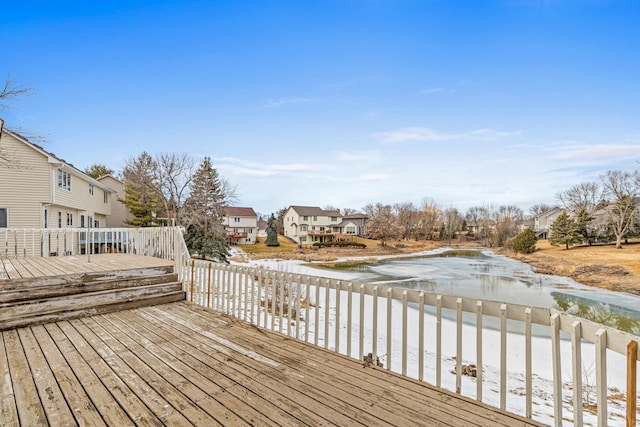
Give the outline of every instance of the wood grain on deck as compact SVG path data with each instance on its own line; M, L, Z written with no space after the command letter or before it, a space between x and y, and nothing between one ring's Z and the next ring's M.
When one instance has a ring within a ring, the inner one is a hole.
M351 358L239 322L187 302L179 302L112 313L0 332L0 425L230 425L365 425L518 426L539 424L382 369L370 367Z
M140 268L147 268L173 266L173 260L168 260L152 257L129 254L94 254L88 259L87 255L43 257L0 257L0 281L7 280L24 279L74 274L104 272Z

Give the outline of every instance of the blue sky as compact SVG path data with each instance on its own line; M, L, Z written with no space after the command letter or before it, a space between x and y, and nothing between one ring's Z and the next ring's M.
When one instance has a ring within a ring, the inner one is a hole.
M197 159L210 155L220 174L238 187L239 204L266 214L291 204L359 208L369 203L421 202L425 197L462 210L481 203L516 204L526 210L535 203L554 203L556 192L614 169L636 170L640 154L640 3L632 0L463 0L191 1L22 1L2 2L0 77L9 73L16 83L34 88L37 94L14 103L16 109L0 111L8 126L47 136L43 147L82 169L98 162L120 171L126 159L143 151L188 153Z

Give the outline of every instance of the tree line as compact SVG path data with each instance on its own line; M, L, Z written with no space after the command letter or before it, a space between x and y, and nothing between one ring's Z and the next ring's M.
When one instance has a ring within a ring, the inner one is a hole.
M598 180L582 182L556 194L554 204L543 203L534 205L526 213L516 205L484 204L470 207L464 213L452 206L447 207L438 204L431 198L424 198L419 205L409 202L389 204L371 202L361 209L368 217L365 234L369 237L381 241L382 246L391 240L405 239L443 241L449 243L454 239L461 237L488 247L506 247L512 250L515 237L526 228L525 222L558 206L565 211L551 224L549 239L551 244L568 246L580 242L591 244L597 241L615 241L618 248L622 247L623 240L637 235L640 230L640 172L611 170L600 176ZM324 210L339 210L343 216L358 212L357 209L348 208L338 209L332 206L325 206ZM530 246L530 242L535 242L536 236L530 234L521 238L525 248ZM277 214L280 229L283 230L283 220L287 207L279 210Z

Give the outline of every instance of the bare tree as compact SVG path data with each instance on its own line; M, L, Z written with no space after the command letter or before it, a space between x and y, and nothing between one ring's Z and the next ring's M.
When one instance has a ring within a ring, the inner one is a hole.
M341 212L343 216L347 216L359 213L360 212L356 209L352 208L343 208L339 211Z
M557 199L565 209L575 214L584 209L587 213L591 214L595 211L596 207L602 198L602 190L598 182L582 182L564 191L557 194Z
M456 232L460 230L463 220L462 216L457 209L453 207L449 207L443 211L443 226L442 228L444 233L443 237L449 244L454 237L455 239Z
M171 153L162 153L156 156L155 161L157 167L156 174L156 178L161 190L167 203L167 213L174 218L177 225L182 225L182 206L185 199L188 194L189 185L193 178L195 165L194 160L186 153L181 154Z
M391 205L384 205L380 202L375 204L370 204L364 207L365 212L369 217L368 225L367 227L372 238L380 240L382 246L385 246L387 241L392 239L396 239L401 236L402 231L400 226L398 224Z
M518 228L523 218L523 211L518 206L512 205L502 205L494 212L495 234L493 244L495 246L503 246L507 239L514 236L518 233Z
M28 87L22 87L17 85L11 78L10 74L9 74L2 85L0 91L0 111L14 108L11 102L16 100L24 96L31 95L33 94L33 89ZM10 153L8 153L0 144L0 167L17 168L18 166L16 163L17 159ZM0 119L0 139L4 128L4 120Z
M529 213L531 217L535 217L554 208L554 206L542 203L538 204L536 204L530 207L529 212Z
M0 110L5 110L9 109L14 108L11 104L11 102L20 98L24 96L31 95L34 93L32 88L19 86L12 80L10 74L8 74L7 77L1 87L0 92Z
M424 198L422 201L420 212L419 211L417 238L423 237L426 239L430 240L434 239L436 235L436 230L440 229L442 215L442 211L433 199L429 198Z
M407 239L413 236L417 228L419 216L417 208L411 202L395 203L393 208L397 217L398 225L400 226L402 234L402 239Z
M616 248L622 248L622 238L630 231L634 229L635 222L638 218L638 204L636 200L640 192L640 175L637 171L632 173L620 171L608 171L607 174L600 177L603 185L605 196L610 200L610 205L605 208L607 222L610 228L616 236Z

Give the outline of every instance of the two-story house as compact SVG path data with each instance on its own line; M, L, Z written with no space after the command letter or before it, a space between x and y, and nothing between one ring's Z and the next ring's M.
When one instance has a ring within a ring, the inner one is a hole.
M121 200L125 200L125 185L123 181L111 175L105 175L98 178L98 181L110 188L112 190L111 205L111 214L106 217L106 227L114 228L127 227L126 221L130 220L133 217L126 206Z
M52 228L105 227L107 216L111 213L112 191L107 185L90 177L70 164L20 135L5 128L0 132L0 149L4 160L0 167L0 228Z
M538 238L545 239L549 237L550 232L550 228L553 223L565 210L559 207L555 207L539 214L534 217L534 224L533 228Z
M243 245L256 243L258 234L257 215L253 209L249 207L227 207L225 211L225 216L223 219L223 224L227 233L229 245Z
M284 236L290 238L300 244L311 244L315 242L332 242L336 234L340 234L342 230L342 217L339 211L335 210L324 210L318 207L302 206L290 206L287 210L283 219L284 227Z

